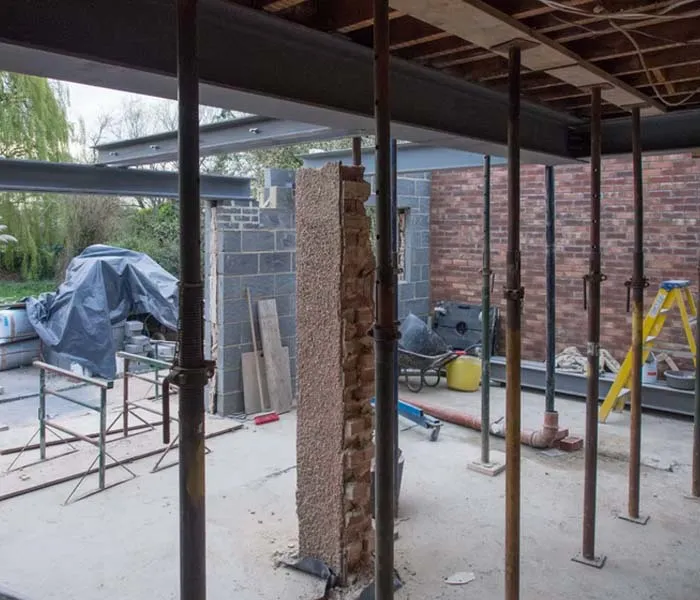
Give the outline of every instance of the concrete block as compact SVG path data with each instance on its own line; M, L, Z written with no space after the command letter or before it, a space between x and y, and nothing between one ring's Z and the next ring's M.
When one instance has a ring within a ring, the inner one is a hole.
M413 195L401 195L398 199L398 208L406 210L419 210L420 204L420 199Z
M296 335L296 318L294 314L290 316L280 316L279 321L280 337L285 338L292 337Z
M231 371L241 371L241 364L242 346L240 345L224 346L220 351L223 358L223 365L222 372Z
M263 274L259 275L241 276L241 297L246 298L246 288L249 288L254 305L257 300L263 298L267 298L275 296L275 276L271 274Z
M275 186L293 188L295 177L295 169L268 168L264 170L263 177L264 187L269 188Z
M419 204L419 212L422 214L428 214L429 216L430 210L430 199L428 198L422 198L421 196Z
M412 248L410 261L412 266L420 266L429 264L430 256L430 250L427 248Z
M421 299L425 298L426 299L430 297L430 281L421 281L415 283L415 299Z
M415 195L421 197L425 197L429 198L431 194L431 180L415 180Z
M276 295L287 294L296 294L296 277L294 273L275 274L275 291Z
M429 215L425 214L414 214L410 217L411 219L410 226L415 227L413 228L425 230L429 229L430 224L429 221Z
M429 250L430 244L430 230L424 230L419 232L418 239L418 248L424 248Z
M240 299L242 296L241 277L237 276L218 276L218 302L220 303L226 300L231 300Z
M222 415L230 415L242 413L244 412L244 404L242 391L234 391L236 392L224 393L217 393L217 412Z
M276 237L275 248L278 251L290 251L295 250L296 246L296 232L291 230L286 231L279 231L275 232Z
M417 300L409 300L404 302L400 304L400 308L402 305L406 311L406 313L411 312L415 315L421 317L425 317L429 312L429 305L427 299L419 299Z
M405 278L409 281L414 282L419 281L424 279L422 276L422 268L427 265L420 265L412 264L409 260L409 266L406 275L409 277Z
M219 272L224 275L241 275L256 274L258 271L258 258L257 254L223 253L219 255Z
M265 206L269 208L275 208L281 210L286 210L293 211L294 205L294 196L292 188L277 187L265 188Z
M403 177L399 176L397 179L397 184L399 200L402 196L415 196L415 192L416 188L414 179L410 179ZM398 204L401 205L401 199Z
M231 299L232 300L227 299L222 302L220 311L221 319L220 326L229 323L249 322L248 305L246 299L240 298L235 300Z
M278 315L281 317L284 316L294 316L296 311L296 296L293 294L285 294L276 296L277 308Z
M220 333L219 346L223 347L241 344L241 333L244 328L249 329L249 323L227 323L219 328Z
M415 285L412 283L404 281L399 283L399 301L403 301L415 298Z
M430 265L429 263L420 267L420 271L419 280L426 281L430 281Z
M273 251L275 248L275 232L259 230L257 231L245 231L241 232L241 248L242 252Z
M265 229L295 229L295 224L294 213L288 210L272 209L261 209L260 214L260 228Z
M241 231L219 231L217 237L219 252L237 253L241 251Z
M234 392L242 392L242 380L241 369L235 370L225 370L217 374L219 385L219 391L224 394Z
M259 254L259 273L286 273L291 271L291 252L271 252L269 253L263 253Z

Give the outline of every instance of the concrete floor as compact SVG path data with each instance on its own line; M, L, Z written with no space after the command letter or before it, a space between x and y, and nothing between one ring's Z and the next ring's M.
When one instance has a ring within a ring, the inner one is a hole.
M626 453L626 415L615 415L600 430L602 456L599 464L597 549L609 558L604 570L596 570L569 561L580 548L583 462L582 452L551 458L529 448L522 448L522 599L569 597L579 599L692 600L700 598L700 574L696 565L700 547L700 503L683 499L688 489L692 423L646 414L643 441L645 462L655 466L642 469L642 508L652 518L644 528L615 518L625 508L627 464L619 459ZM0 582L32 599L70 598L78 600L138 598L169 599L178 597L177 469L149 474L150 462L136 463L137 479L66 507L60 505L69 488L61 486L0 503ZM395 565L406 583L397 599L503 598L504 477L491 478L466 470L467 463L479 456L479 434L446 424L437 442L430 442L424 429L403 429L400 442L406 458ZM295 414L287 414L277 423L247 428L209 441L212 452L207 458L208 598L311 600L317 598L318 584L310 578L274 566L279 555L292 550L296 539L295 496ZM479 394L462 394L440 389L420 392L420 399L478 414ZM575 433L583 433L583 402L558 399L561 422ZM537 394L523 394L523 426L539 426L544 399ZM465 586L448 586L443 579L458 571L473 571L477 579ZM494 418L502 414L503 389L492 388ZM413 394L402 388L401 396L409 401ZM495 451L503 448L501 440L492 440Z

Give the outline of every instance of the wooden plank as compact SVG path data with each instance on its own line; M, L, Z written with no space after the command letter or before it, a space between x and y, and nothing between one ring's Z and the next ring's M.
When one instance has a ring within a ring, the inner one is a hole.
M279 328L279 324L275 299L258 301L258 310L259 322L266 374L267 386L271 408L279 413L288 412L292 406L291 376L288 350L282 348Z
M264 361L262 356L254 352L242 353L242 373L243 383L244 405L246 415L262 412L270 409L268 393L264 373ZM258 373L262 374L262 398L258 382Z

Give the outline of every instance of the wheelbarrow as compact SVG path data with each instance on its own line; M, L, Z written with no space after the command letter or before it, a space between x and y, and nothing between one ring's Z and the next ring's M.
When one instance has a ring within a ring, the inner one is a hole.
M440 382L443 370L447 364L456 358L458 354L452 351L449 351L439 355L431 356L424 355L409 351L399 347L399 356L398 360L400 373L404 378L405 383L409 390L416 393L422 390L423 386L436 387Z

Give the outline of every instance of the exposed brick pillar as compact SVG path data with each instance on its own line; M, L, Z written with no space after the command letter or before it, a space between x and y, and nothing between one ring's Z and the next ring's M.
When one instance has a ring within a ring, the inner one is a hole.
M373 319L374 258L369 237L369 219L365 216L364 203L370 195L370 186L362 180L363 168L329 164L319 170L302 168L296 175L297 213L297 349L298 353L297 496L300 555L324 560L343 580L370 567L373 538L370 499L370 468L373 455L371 398L374 392L374 367L372 338L368 335Z

